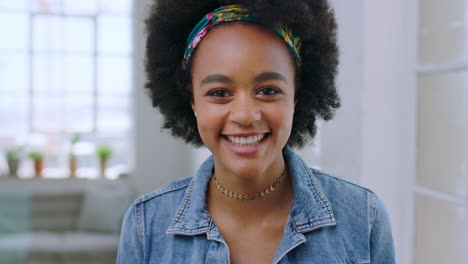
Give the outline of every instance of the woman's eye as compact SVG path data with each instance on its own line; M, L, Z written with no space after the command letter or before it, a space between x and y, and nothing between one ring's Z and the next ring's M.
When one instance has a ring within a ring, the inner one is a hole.
M281 92L277 89L270 87L266 87L261 89L260 89L258 93L260 95L273 95Z
M210 96L221 97L226 97L230 95L226 90L213 90L215 91L211 91L207 94Z

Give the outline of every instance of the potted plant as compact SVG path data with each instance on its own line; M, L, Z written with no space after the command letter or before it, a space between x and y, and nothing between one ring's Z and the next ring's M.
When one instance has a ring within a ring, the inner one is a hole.
M6 157L8 165L9 171L9 175L12 176L17 176L17 172L20 164L20 160L24 150L23 146L16 146L6 150Z
M96 153L100 161L100 176L103 177L105 176L105 172L107 168L107 163L108 159L112 156L113 151L111 147L103 145L99 145L96 151Z
M74 148L77 142L78 144L79 140L80 142L81 136L79 133L75 133L77 134L74 134L71 140L71 149L69 158L69 162L70 176L72 177L76 177L76 171L78 166L77 163L77 158L74 152Z
M29 153L29 157L33 160L34 164L34 169L36 177L37 176L42 176L42 171L44 166L43 162L44 158L44 155L41 153L36 151L34 152Z

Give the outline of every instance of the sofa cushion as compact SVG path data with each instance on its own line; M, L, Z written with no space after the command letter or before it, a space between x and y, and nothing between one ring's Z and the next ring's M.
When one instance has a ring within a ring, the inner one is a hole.
M85 232L72 232L63 234L63 253L96 253L100 254L104 252L115 252L118 247L119 241L119 235L115 234L104 234Z
M55 252L60 253L58 252L62 251L63 245L63 238L61 234L59 233L51 232L47 232L41 231L43 232L36 232L32 233L32 240L30 250L30 252L39 253L45 253L49 254L51 252Z
M42 253L54 252L56 251L61 253L88 252L116 251L119 241L119 235L113 234L107 234L72 232L65 233L45 232L35 232L30 234L21 234L2 236L0 238L0 246L5 249L24 248L31 252Z
M81 206L82 198L82 194L70 193L45 193L43 194L33 196L31 205L32 225L33 231L38 232L42 231L51 232L57 232L76 231L77 227L79 212L79 207Z
M80 215L78 221L78 230L86 232L86 231L118 234L120 231L122 219L133 198L130 188L126 185L119 182L102 181L100 182L94 182L86 187L80 210Z
M114 264L116 261L118 244L119 242L119 236L115 234L83 233L76 232L78 233L66 233L63 237L64 246L62 251L63 263L70 264L80 264L84 263L89 264Z
M4 186L0 185L0 236L9 234L24 233L30 232L32 227L31 220L31 195L29 191L25 188L12 188L9 186Z
M0 235L0 263L26 263L27 261L28 253L31 246L31 237L30 233L20 233L16 234L9 234L11 235L6 234Z
M115 263L119 239L119 235L111 234L84 233L76 232L62 233L49 232L36 232L29 235L23 235L11 236L8 238L9 242L9 258L18 257L11 254L13 253L17 254L22 252L20 250L27 248L28 263L40 264L45 263ZM18 241L15 251L11 251L11 241ZM26 243L25 241L29 242L26 247L18 242Z

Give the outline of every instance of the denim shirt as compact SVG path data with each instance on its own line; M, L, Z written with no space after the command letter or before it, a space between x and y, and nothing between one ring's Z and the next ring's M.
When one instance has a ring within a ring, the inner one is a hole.
M273 263L324 263L328 264L341 263L374 263L378 264L395 263L393 239L388 215L382 203L372 191L358 186L307 167L303 160L287 147L284 150L284 156L292 182L294 198L284 230L283 236L275 254ZM229 249L219 230L215 225L206 207L206 196L207 186L214 168L214 159L211 157L202 164L195 176L175 181L137 199L127 212L123 223L117 259L118 264L139 263L230 263Z

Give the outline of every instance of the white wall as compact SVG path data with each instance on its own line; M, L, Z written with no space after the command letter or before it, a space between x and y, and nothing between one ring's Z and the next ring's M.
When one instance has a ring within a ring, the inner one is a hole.
M162 125L162 118L159 112L151 107L151 103L143 88L145 83L144 64L144 59L145 41L143 20L149 10L152 0L138 0L133 2L136 14L135 29L135 48L134 46L135 53L134 80L134 125L135 163L133 180L137 188L138 193L141 194L148 192L171 180L189 176L191 165L190 147L186 146L182 141L174 139L167 131L162 132L160 128Z
M338 37L340 52L340 57L339 72L337 78L337 86L342 102L342 106L338 110L334 119L328 122L323 123L320 135L321 146L320 161L321 169L327 172L350 181L359 183L362 169L362 165L360 161L360 154L362 150L362 111L363 71L363 61L364 57L363 40L364 31L362 18L363 12L363 5L362 1L335 0L331 1L336 13L338 25Z
M365 28L364 47L366 55L364 62L364 95L363 148L362 157L363 171L361 183L375 190L385 202L392 216L397 252L401 263L412 263L413 242L412 238L413 230L413 198L412 194L413 182L415 177L416 115L417 108L415 75L417 54L417 1L399 0L377 1L365 0Z

